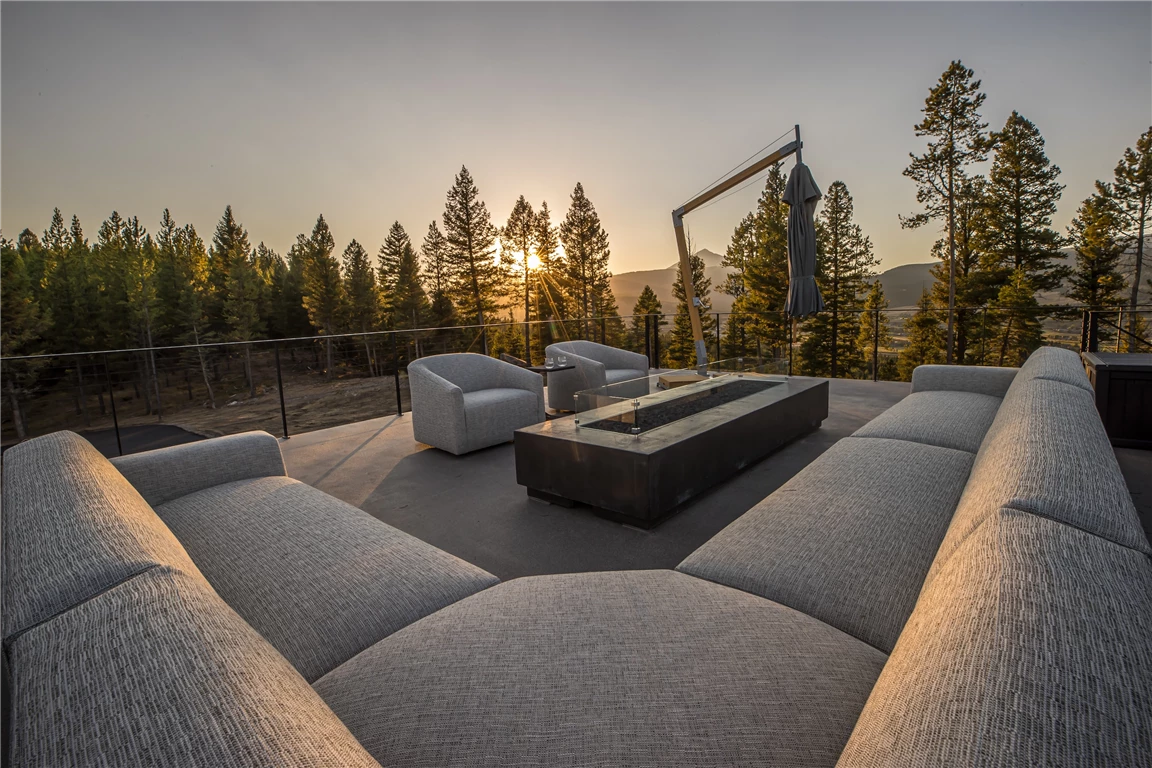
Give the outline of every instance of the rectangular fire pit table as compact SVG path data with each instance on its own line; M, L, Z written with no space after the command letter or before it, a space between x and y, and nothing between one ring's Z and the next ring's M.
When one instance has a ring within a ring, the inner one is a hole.
M610 385L577 395L578 414L517 430L514 437L517 479L531 497L566 506L579 502L593 507L599 514L646 528L656 525L693 497L800 436L818 428L828 414L828 380L744 373L719 375L666 390L658 390L659 375Z

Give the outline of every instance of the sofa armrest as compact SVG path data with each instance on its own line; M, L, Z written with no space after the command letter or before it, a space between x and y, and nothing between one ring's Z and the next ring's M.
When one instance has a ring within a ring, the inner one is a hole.
M1019 368L974 366L922 365L914 368L911 385L911 392L934 391L962 391L988 395L1003 398L1016 375Z
M264 431L252 431L113 458L111 462L153 507L207 488L238 480L287 474L277 438Z
M464 411L463 389L459 386L421 365L413 364L408 367L412 415L413 433L416 441L435 446L457 454L464 453L467 435Z
M500 361L502 363L500 369L499 386L526 390L537 394L543 403L543 376L533 371Z

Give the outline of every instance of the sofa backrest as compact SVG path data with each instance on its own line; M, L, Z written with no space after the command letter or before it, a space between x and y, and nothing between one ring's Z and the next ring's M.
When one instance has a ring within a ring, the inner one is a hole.
M838 765L845 766L927 765L1133 765L1152 752L1152 553L1100 420L1086 376L1075 353L1046 348L1034 354L1013 381L978 452L965 490L910 616Z
M1152 752L1152 565L1146 555L1084 531L1027 513L1005 508L985 519L927 584L865 706L838 764L838 768L879 768L885 766L1144 766Z
M218 596L165 524L122 475L84 439L67 431L23 442L5 453L3 475L3 617L9 764L21 766L95 765L234 766L377 766L294 667Z
M232 768L347 766L354 768L380 768L296 670L213 592L202 579L166 566L155 566L16 636L6 650L11 662L11 764L23 768L63 766L228 766Z
M446 380L460 388L464 393L501 386L501 367L515 367L508 363L478 353L452 353L425 357L411 362L408 367L409 375L419 375L422 370L426 370Z
M58 432L21 443L5 452L3 459L3 638L7 638L89 599L140 572L159 565L169 565L199 576L199 571L177 539L135 489L88 441L71 432Z
M1010 387L978 451L966 488L928 576L928 580L982 521L1004 507L1046 517L1148 554L1152 552L1097 411L1091 391L1080 386L1077 376L1088 381L1077 357L1047 354L1048 347L1032 355ZM1039 355L1043 365L1029 365Z

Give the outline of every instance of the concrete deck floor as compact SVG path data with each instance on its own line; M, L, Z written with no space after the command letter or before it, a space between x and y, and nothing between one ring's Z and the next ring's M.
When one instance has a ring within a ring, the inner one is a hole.
M690 501L680 512L650 532L606 520L585 507L562 508L529 498L515 479L513 446L509 443L459 457L414 442L410 415L376 419L294 436L281 444L289 474L368 512L379 519L481 567L505 580L526 575L604 570L670 568L805 467L839 439L846 436L909 394L907 383L834 380L830 383L829 417L818 430L790 444L735 477ZM1147 532L1152 536L1152 451L1116 450Z

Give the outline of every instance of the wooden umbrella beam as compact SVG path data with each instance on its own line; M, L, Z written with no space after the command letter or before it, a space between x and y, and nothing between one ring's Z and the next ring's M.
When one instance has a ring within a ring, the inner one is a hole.
M795 140L744 169L721 181L672 212L672 216L679 255L681 278L684 289L695 346L697 368L702 374L707 365L707 350L691 273L691 265L683 223L684 216L755 176L776 163L793 154L797 154L797 161L800 162L802 143L800 139L800 126L795 125Z

